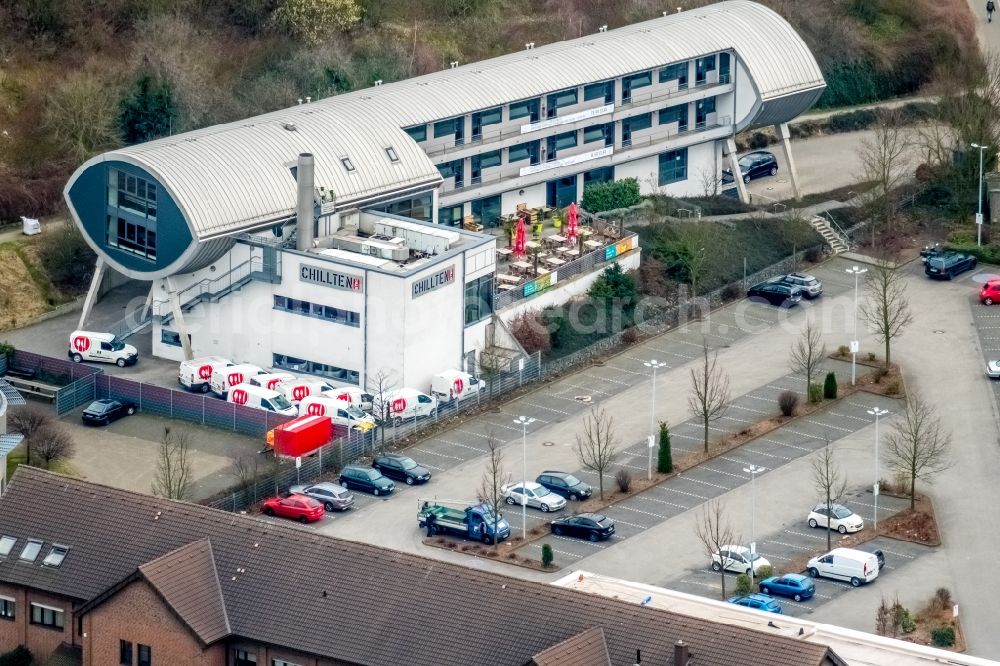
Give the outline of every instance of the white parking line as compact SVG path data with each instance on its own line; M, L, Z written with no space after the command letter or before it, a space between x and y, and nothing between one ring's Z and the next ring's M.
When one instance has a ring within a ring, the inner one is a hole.
M743 481L748 481L748 477L741 475L721 470L716 469L703 464L699 468L712 472L740 479Z
M739 409L751 412L756 414L769 416L772 415L771 412L764 411L751 408L735 403L731 403L730 407Z
M686 511L693 507L689 507L653 497L647 493L642 494L636 497L643 499L642 500L655 502L666 505L681 509Z
M628 387L632 386L626 382L610 378L598 376L590 374L585 373L581 376L600 381L604 381L613 383Z
M867 419L860 417L848 414L843 414L838 412L830 411L826 414L833 416L841 418L846 418L864 422L866 423L870 423L872 419Z
M618 524L624 525L642 530L647 530L651 527L628 522L623 520L619 519L615 519L615 525L620 525Z
M476 432L462 429L456 429L455 432L459 432L481 438L488 438L488 435L481 433ZM450 443L454 443L443 439L437 438L441 441L444 441Z
M438 441L453 445L458 447L474 451L481 455L487 452L474 446L473 446L439 438Z
M785 543L783 542L770 540L766 543L770 544L774 544L801 551L812 551L812 548Z
M856 430L833 425L817 421L811 419L807 419L806 422L815 425L819 427L827 428L831 428L837 430L847 433L854 433Z
M553 552L570 557L575 559L579 559L584 556L552 548ZM542 545L535 543L531 543L531 547L537 549L541 551Z
M613 395L609 392L600 390L593 387L583 387L573 384L568 383L561 385L567 387L567 390L571 388L581 392L584 394L596 393L600 393L604 395Z
M668 517L656 513L645 511L628 506L624 504L617 504L613 507L651 516L664 520L668 519Z
M678 357L688 361L692 360L697 357L681 354L676 352L663 349L655 347L651 347L652 350L660 354L664 354Z
M421 448L413 448L411 450L419 454L428 454L450 459L461 461L465 462L465 459L460 457L448 455L427 449ZM443 442L449 444L451 442ZM437 441L443 441L442 439Z
M536 403L530 403L529 407L533 409L536 408L557 413L564 415L570 415L570 413L565 411L554 408L549 407ZM520 415L510 411L502 410L503 413L513 415L511 416Z
M756 441L765 442L778 446L782 446L798 450L807 453L812 453L813 449L808 448L789 443L781 442L769 438L765 439L760 439Z
M789 530L783 531L787 534L803 537L816 540L826 541L826 536L822 535L805 533Z

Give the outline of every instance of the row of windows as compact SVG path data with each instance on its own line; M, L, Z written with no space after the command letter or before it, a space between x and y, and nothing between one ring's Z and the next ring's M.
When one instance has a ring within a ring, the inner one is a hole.
M151 666L152 662L152 653L150 645L139 644L134 648L132 641L120 640L120 664L126 666Z
M133 175L117 169L108 168L108 206L124 209L135 215L155 220L157 213L157 185L141 177Z
M273 367L291 371L317 375L333 379L339 382L359 385L360 376L358 371L345 369L330 365L306 360L286 355L274 353L273 358Z
M659 155L658 162L658 168L659 174L658 185L663 185L675 182L684 181L687 177L687 170L688 152L687 148L676 150L668 151Z
M709 73L719 69L719 81L728 82L730 71L730 53L719 53L695 59L695 73L696 85L703 85L708 81ZM510 103L508 107L508 121L526 118L530 124L541 120L541 98L534 98ZM456 145L464 143L465 121L464 115L432 123L433 138L454 137ZM571 88L546 95L546 118L556 118L560 108L577 105L579 101L579 88ZM657 71L658 83L678 82L678 89L687 89L690 66L687 61L666 66ZM615 102L616 80L612 79L583 86L583 101L602 99L607 105ZM481 139L483 126L503 123L503 107L495 107L471 114L473 140ZM653 85L653 69L626 76L621 78L622 102L630 102L634 90ZM428 125L419 125L404 129L417 143L428 139Z
M156 251L157 233L155 220L137 220L107 215L107 244L130 252L151 260L156 260Z
M256 666L257 662L257 658L256 653L245 650L236 649L234 657L234 666ZM299 666L299 664L279 659L272 659L271 666Z
M426 221L432 220L432 195L428 193L407 199L394 201L376 206L372 210L379 211L410 218Z
M61 610L33 603L31 605L31 624L57 629L64 629L64 612Z
M325 321L333 322L354 327L360 327L360 313L347 310L277 295L274 295L274 309L292 313L321 319Z
M465 325L467 326L482 320L493 313L494 273L486 275L466 283L464 299L465 309Z

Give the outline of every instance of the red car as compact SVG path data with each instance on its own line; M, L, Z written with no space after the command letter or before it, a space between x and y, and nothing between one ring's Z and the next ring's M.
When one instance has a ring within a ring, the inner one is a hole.
M297 520L302 523L317 521L323 518L325 511L322 503L312 498L302 495L292 494L286 497L273 497L264 501L262 507L263 513L269 516L277 516Z
M980 292L980 302L989 306L1000 301L1000 280L991 280L984 284Z

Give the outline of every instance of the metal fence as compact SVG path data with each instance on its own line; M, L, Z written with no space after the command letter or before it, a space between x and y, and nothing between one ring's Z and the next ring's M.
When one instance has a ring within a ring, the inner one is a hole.
M54 404L55 410L58 416L63 416L81 405L88 403L96 399L96 379L102 374L95 373L80 378L61 388L55 393Z
M3 357L3 364L0 368L0 375L10 370L27 373L41 373L53 378L69 378L69 382L56 389L53 402L57 415L62 416L84 403L94 399L94 378L103 372L96 368L74 363L70 360L50 357L21 350L15 350L10 359Z

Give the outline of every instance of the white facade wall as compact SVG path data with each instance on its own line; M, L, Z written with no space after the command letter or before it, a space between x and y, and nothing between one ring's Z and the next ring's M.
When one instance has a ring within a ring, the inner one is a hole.
M748 116L756 103L758 102L758 94L752 79L749 74L742 60L735 60L733 69L734 83L734 105L735 109L734 122L738 122Z
M525 203L529 208L543 207L546 203L546 185L544 182L523 188L512 189L501 194L501 209L504 214L509 214L515 212L518 204ZM523 189L524 195L519 193Z

